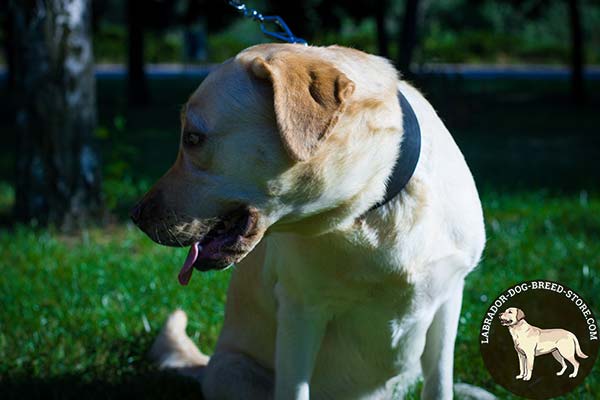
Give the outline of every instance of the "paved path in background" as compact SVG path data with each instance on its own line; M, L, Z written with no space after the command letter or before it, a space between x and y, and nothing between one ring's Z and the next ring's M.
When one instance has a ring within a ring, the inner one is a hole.
M519 79L564 80L569 78L570 72L568 68L563 66L529 65L509 65L505 66L497 65L449 64L425 64L418 70L417 74L424 75L434 75L472 79L496 79L500 78ZM210 72L215 65L154 64L148 64L146 70L150 78L178 78L182 77L203 78ZM126 75L126 69L124 65L116 64L99 64L96 68L96 76L101 79L122 78ZM600 80L600 65L586 68L585 77L590 80ZM4 80L6 76L6 69L0 65L0 80Z
M458 77L476 79L488 79L503 78L526 79L557 80L567 80L570 76L570 68L563 66L533 65L487 65L465 64L425 64L418 72L418 74L446 75L452 77ZM591 80L600 80L600 66L588 66L585 71L585 78Z

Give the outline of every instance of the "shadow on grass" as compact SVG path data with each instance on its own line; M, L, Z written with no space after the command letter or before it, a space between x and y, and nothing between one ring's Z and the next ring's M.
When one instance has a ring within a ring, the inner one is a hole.
M0 381L0 398L5 400L12 399L36 399L40 398L49 399L146 399L202 399L199 383L192 380L170 373L163 373L155 371L135 375L125 376L118 382L108 382L101 379L84 382L79 375L64 375L46 379L25 377Z
M197 381L169 371L159 371L146 356L156 333L133 335L126 340L117 339L96 347L94 351L87 354L86 359L90 364L77 373L51 372L43 376L31 362L11 371L5 376L0 375L0 399L93 399L202 399L201 388ZM72 365L79 365L84 361L75 357L70 359L65 358L55 371L75 369ZM104 362L94 365L92 359L105 358Z

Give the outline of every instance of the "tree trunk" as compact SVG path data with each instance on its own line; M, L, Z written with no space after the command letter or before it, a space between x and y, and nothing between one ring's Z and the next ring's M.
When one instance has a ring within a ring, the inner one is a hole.
M15 87L15 67L14 63L15 55L15 47L13 35L14 35L13 24L12 18L10 18L7 5L5 3L0 7L0 11L4 16L2 23L3 27L4 41L4 50L6 62L6 84L9 92L13 91Z
M91 143L96 120L94 68L90 27L90 0L11 0L10 6L13 22L16 51L15 70L18 146L17 150L15 215L20 220L54 224L63 229L71 229L79 227L102 214L100 167Z
M388 57L389 53L388 49L389 47L389 36L388 36L385 23L388 10L388 0L377 0L375 6L375 15L377 31L378 49L379 55L384 57Z
M309 3L305 0L288 1L268 0L266 9L261 11L265 11L265 15L277 15L283 18L293 34L297 37L310 41L314 32L312 31L314 27L311 22L311 18L307 18L309 8L311 8ZM267 27L270 30L275 30L278 28L270 23Z
M410 76L411 72L410 68L413 58L414 50L416 46L418 38L418 31L420 16L420 8L421 4L420 0L406 0L403 22L400 37L400 44L398 54L398 69L406 76Z
M578 0L568 0L569 15L571 36L571 78L572 96L575 103L581 105L585 103L584 76L584 59L583 38L580 13Z
M127 0L128 47L128 99L130 105L137 106L148 104L149 100L149 94L147 80L145 71L144 54L144 14L143 10L144 2L141 0Z

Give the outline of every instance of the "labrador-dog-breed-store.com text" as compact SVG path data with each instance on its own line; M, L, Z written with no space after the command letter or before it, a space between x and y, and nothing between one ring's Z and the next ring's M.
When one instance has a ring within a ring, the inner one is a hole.
M213 355L204 355L185 333L187 317L183 310L171 314L150 353L162 368L178 370L199 380L205 399L387 399L401 395L422 375L423 379L422 399L450 399L453 395L453 355L465 276L478 265L485 243L483 215L474 180L457 145L428 101L399 75L387 60L342 46L315 47L292 44L267 44L248 48L215 69L189 98L182 112L180 146L175 163L132 210L133 221L158 244L191 248L178 276L181 284L188 285L194 270L219 270L236 263L228 289L224 323Z

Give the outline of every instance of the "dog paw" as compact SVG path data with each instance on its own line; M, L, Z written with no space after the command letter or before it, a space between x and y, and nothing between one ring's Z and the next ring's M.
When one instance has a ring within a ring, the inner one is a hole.
M523 378L523 375L518 375L514 378L519 380Z
M166 329L173 333L178 333L185 332L186 327L188 319L186 314L182 309L177 309L169 316L165 325Z
M531 376L526 376L522 378L524 381L529 381L531 378Z
M575 373L571 373L573 374L569 374L568 377L570 378L574 378L578 375Z

